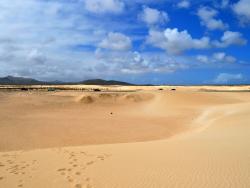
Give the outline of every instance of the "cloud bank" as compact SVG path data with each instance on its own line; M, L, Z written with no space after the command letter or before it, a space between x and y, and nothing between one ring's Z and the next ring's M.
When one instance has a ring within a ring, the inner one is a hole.
M249 16L248 6L250 0L240 0L234 3L224 0L217 3L200 1L199 3L187 0L180 1L148 0L74 0L70 1L62 0L23 0L0 0L0 7L0 68L0 76L9 75L31 77L42 80L52 80L75 81L96 77L112 79L121 77L129 79L134 76L142 77L148 75L174 74L182 71L191 72L199 67L209 73L208 65L216 67L218 63L223 70L232 64L237 68L244 70L241 66L241 62L249 63L248 25Z

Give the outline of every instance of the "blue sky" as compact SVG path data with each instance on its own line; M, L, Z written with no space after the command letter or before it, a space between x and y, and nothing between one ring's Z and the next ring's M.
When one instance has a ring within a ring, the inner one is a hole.
M28 77L50 81L54 80L69 81L77 81L94 78L113 79L142 84L243 84L250 83L250 0L217 0L212 1L202 0L183 0L179 1L167 0L24 0L0 0L0 77L8 75Z

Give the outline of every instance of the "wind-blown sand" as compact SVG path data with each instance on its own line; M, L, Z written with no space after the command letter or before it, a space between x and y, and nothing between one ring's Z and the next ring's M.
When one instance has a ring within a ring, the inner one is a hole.
M201 87L178 87L176 91L172 91L167 87L161 92L155 87L143 87L139 88L129 87L116 88L114 92L85 92L71 91L49 92L38 91L20 92L12 92L4 91L0 92L0 187L59 188L75 187L100 188L177 188L188 187L193 188L208 187L215 188L228 187L237 188L250 187L250 92L236 92L247 88L234 88L235 92L225 92L233 89L229 87L206 87L210 92L200 91ZM121 92L121 90L141 90L134 92ZM224 92L217 92L218 88ZM109 89L114 91L114 87Z

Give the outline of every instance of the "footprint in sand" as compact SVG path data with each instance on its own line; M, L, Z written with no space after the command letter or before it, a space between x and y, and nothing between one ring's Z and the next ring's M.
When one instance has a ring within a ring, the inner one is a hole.
M107 158L113 156L110 154L104 154L105 158L106 156Z
M0 180L3 180L4 178L5 177L0 177Z
M82 188L82 185L81 184L77 184L76 183L75 188Z
M94 161L89 161L91 162L87 162L86 165L90 165L94 164Z
M21 167L19 168L21 169L25 169L27 167L23 166Z
M104 160L106 158L103 156L98 156L96 157L100 160Z
M36 160L34 160L33 159L32 164L34 164L38 161Z
M92 188L91 181L91 179L85 175L85 171L88 167L89 166L95 164L96 162L105 160L109 156L106 154L100 154L98 155L89 153L84 151L74 152L66 151L68 152L63 151L63 155L68 159L68 167L63 167L56 170L57 171L59 175L63 175L66 181L76 188ZM79 178L84 181L82 182L78 182Z
M59 169L56 170L60 172L62 171L65 171L67 169L65 168L61 168Z
M9 160L7 160L7 163L11 164L15 163L13 161Z
M62 175L65 175L66 173L65 174L66 168L61 168L56 170Z
M74 173L77 175L81 175L81 173L79 172Z

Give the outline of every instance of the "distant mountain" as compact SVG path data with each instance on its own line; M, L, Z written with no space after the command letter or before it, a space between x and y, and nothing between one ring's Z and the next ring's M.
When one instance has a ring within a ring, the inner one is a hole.
M6 76L8 77L4 77L0 78L0 84L3 85L33 85L46 84L46 82L42 82L34 79L28 78L18 77L10 76Z
M111 80L107 80L97 79L87 80L79 82L63 82L59 81L47 82L39 81L34 79L28 78L18 77L10 76L6 76L8 77L4 77L0 78L0 85L51 85L49 84L55 85L74 84L93 85L134 85L129 83L119 81Z
M126 82L117 81L113 80L110 80L106 81L108 80L96 79L92 79L90 80L86 80L78 83L78 84L91 85L134 85Z

